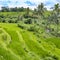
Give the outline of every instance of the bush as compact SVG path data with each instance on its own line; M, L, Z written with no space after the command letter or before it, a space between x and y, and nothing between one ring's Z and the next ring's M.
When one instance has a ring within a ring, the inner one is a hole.
M45 22L42 22L43 25L45 25Z
M18 23L18 27L23 28L21 29L25 29L25 27L23 25L19 24Z
M9 19L8 22L11 23L17 23L17 19L12 18L14 19Z
M25 14L22 16L25 18L29 18L29 15Z
M29 28L28 31L35 31L35 28L33 26Z
M32 24L32 20L30 18L26 20L23 22L26 24Z
M0 17L0 22L6 23L4 22L6 22L5 19Z
M59 60L57 56L55 55L51 57L55 60Z
M1 19L2 18L6 17L2 15L4 14L0 15Z
M15 22L12 20L7 21L10 23L11 23Z
M38 30L39 30L37 26L30 26L30 28L28 28L28 31L38 32Z
M1 21L4 23L7 21L3 20Z

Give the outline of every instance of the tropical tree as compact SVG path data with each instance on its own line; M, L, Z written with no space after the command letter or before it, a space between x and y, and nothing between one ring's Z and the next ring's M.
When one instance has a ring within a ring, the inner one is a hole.
M60 8L59 7L59 3L57 3L56 5L55 3L54 9L55 21L55 22L57 26L56 34L57 32L58 34L59 27L58 29L59 22L58 15L59 17L59 12Z
M55 30L56 34L55 32L56 36L58 35L59 27L59 17L58 17L60 13L59 10L60 10L59 5L58 3L54 5L53 11L51 11L51 14L48 19L49 20L48 23L50 21L49 25L51 25L51 23L55 23L54 24L56 27L56 32ZM51 28L50 26L49 28Z
M37 15L37 9L35 8L33 12L34 15Z
M25 18L28 18L29 16L29 14L30 10L28 6L26 9L26 11L24 15Z
M29 14L29 7L27 7L26 11L27 17Z
M38 14L39 15L41 15L42 17L44 10L44 4L42 2L40 5L39 4L37 8Z
M59 13L59 9L60 11L59 7L59 3L58 3L54 5L54 10L58 15Z

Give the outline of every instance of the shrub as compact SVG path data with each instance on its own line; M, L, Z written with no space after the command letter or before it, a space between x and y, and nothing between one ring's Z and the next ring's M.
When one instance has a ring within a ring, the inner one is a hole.
M23 28L21 29L25 29L25 27L23 25L19 24L18 23L18 27Z
M2 23L6 22L5 19L0 17L0 22L4 22Z
M30 18L26 20L23 22L26 24L32 24L32 20Z
M11 23L15 22L12 20L7 21L10 23Z
M3 20L1 21L4 23L7 21Z
M11 23L17 23L17 19L9 19L8 22Z
M35 31L35 28L33 26L29 28L28 31Z
M28 15L24 14L24 16L23 14L24 18L28 18Z
M2 18L6 17L2 15L4 14L0 15L1 19Z
M38 30L39 30L37 26L30 26L30 28L28 28L28 31L38 32Z
M45 25L45 22L42 22L43 25Z
M59 60L57 56L53 55L55 56L51 57L55 60Z

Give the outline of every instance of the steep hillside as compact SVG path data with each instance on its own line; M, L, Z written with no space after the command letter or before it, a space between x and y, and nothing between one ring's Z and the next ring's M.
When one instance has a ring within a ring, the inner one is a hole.
M34 33L23 29L17 27L17 24L15 24L9 23L11 24L7 23L0 23L0 60L60 60L60 38L54 37L41 38L43 37L43 34L41 34L42 36L38 38ZM46 36L48 36L47 34Z

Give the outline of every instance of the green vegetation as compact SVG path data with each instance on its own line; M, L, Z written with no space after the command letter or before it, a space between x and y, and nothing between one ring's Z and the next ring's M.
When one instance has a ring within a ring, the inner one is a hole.
M60 56L59 58L60 54L59 52L60 52L59 46L60 47L59 45L60 41L59 43L59 38L54 37L50 38L49 38L45 40L45 38L42 38L44 36L42 35L40 39L40 36L38 39L38 36L37 36L32 32L27 31L23 29L18 28L17 24L13 24L9 23L11 24L7 23L8 24L4 23L0 23L2 33L0 34L2 37L3 32L4 34L5 39L7 35L7 38L9 37L8 41L6 38L6 41L4 38L3 40L1 39L0 43L1 47L0 45L0 53L1 51L0 55L2 56L0 59L6 60L4 59L9 60L15 60L13 59L18 60L16 59L21 60L19 59L24 60L37 60L38 58L38 60L42 59L47 60L49 59L54 60L58 60L56 59L60 60Z
M15 7L16 8L12 8L2 7L2 9L0 13L0 60L60 60L60 9L59 4L55 4L54 8L50 11L49 11L45 8L43 3L41 3L36 9L32 10L30 10L28 6L28 8L22 8L24 7L19 8Z

